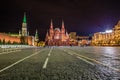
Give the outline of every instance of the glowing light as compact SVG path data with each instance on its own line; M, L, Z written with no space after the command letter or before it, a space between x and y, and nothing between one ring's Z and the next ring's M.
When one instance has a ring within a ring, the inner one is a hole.
M108 33L112 33L112 30L107 30L104 32Z
M26 23L26 13L24 13L23 23Z

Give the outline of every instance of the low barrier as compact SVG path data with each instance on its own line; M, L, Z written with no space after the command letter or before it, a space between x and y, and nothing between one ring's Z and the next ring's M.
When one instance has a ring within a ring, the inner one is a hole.
M28 48L33 47L35 46L23 45L0 45L0 48Z

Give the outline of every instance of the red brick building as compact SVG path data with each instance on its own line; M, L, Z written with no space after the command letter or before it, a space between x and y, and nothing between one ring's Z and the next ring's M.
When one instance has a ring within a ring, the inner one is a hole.
M49 31L46 33L46 36L45 41L46 45L53 46L68 46L69 44L69 36L66 30L65 31L64 23L62 20L62 25L61 29L59 28L55 28L54 30L53 25L53 23L51 19L51 23Z

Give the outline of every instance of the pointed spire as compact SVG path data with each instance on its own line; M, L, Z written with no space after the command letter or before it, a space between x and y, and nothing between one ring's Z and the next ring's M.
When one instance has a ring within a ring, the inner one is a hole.
M21 31L19 29L19 34L21 34Z
M26 12L24 12L23 23L26 23Z
M66 36L68 36L68 32L66 30Z
M36 30L36 35L38 32L36 28Z
M29 35L29 30L28 32L28 37Z
M35 41L39 41L38 32L36 28L35 39Z
M36 28L36 30L35 37L38 38L38 32Z
M47 29L46 38L48 35L48 31Z
M69 35L67 31L66 32L66 38L69 39Z
M21 36L21 30L19 30L19 36Z
M53 23L51 18L51 21L50 28L53 29Z
M64 29L64 21L62 19L62 29Z

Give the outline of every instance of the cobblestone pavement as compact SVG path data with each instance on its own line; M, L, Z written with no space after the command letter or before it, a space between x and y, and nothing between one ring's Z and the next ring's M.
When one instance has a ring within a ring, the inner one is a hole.
M9 60L8 59L8 55L13 55L9 57L20 56L20 57L17 58L22 59L22 60L22 61L7 69L2 72L0 72L0 80L120 80L120 48L118 47L48 47L50 48L46 48L40 49L42 48L33 49L21 50L21 52L16 52L17 53L12 54L4 54L0 55L0 58L4 55L5 56L3 60ZM18 61L18 59L10 58L11 61L11 64L15 62L15 60ZM5 67L9 66L10 64L10 61L7 62L9 62L9 65L7 65L8 63L5 61L5 62L6 66L3 67ZM0 66L4 61L2 61L0 60ZM19 55L19 53L23 54L22 55L22 56ZM30 56L28 57L26 58L26 56ZM25 58L24 61L23 58L24 58ZM35 54L37 55L32 55ZM39 53L36 53L37 52Z

